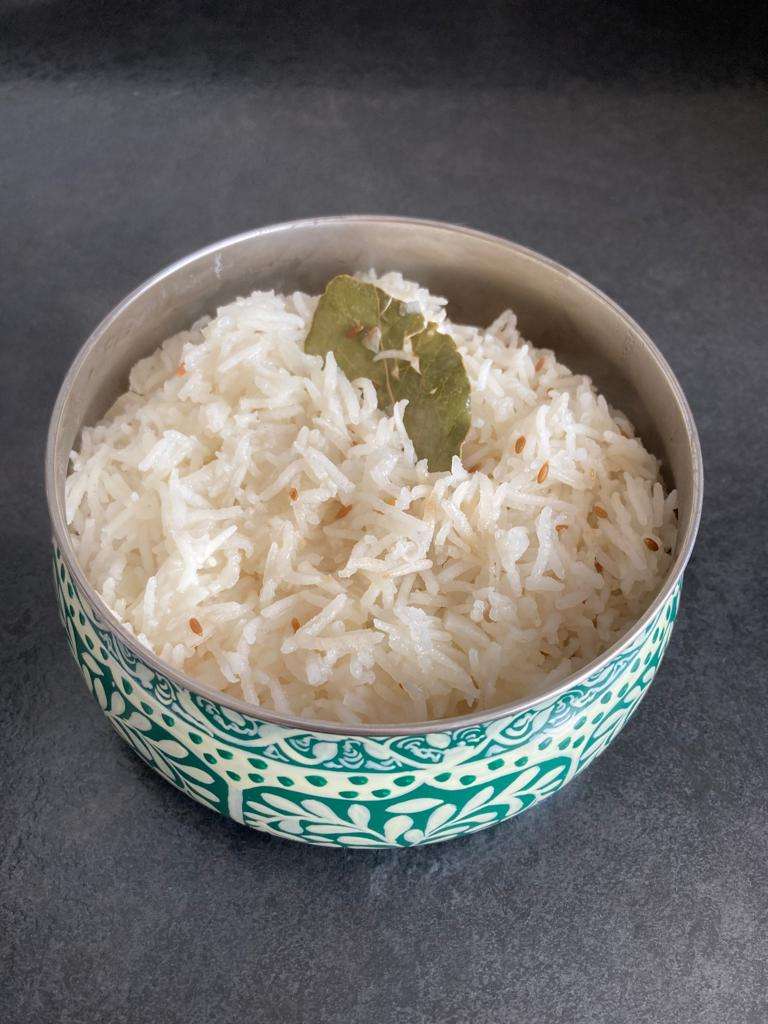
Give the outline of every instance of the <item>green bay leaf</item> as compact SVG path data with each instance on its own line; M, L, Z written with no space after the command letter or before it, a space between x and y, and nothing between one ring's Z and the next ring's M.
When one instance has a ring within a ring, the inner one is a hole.
M402 350L406 338L424 329L424 321L419 313L409 313L404 304L375 286L358 280L348 275L338 275L329 282L318 304L305 344L305 352L326 356L328 351L333 351L337 364L351 381L364 376L372 381L376 389L380 408L385 409L394 402L390 378L399 374L398 359L374 360L377 352L388 350Z
M389 410L398 400L409 399L403 421L418 458L427 458L429 471L449 470L453 456L459 453L470 424L470 384L462 361L452 338L439 332L434 324L426 326L421 315L408 310L406 305L375 286L346 275L338 275L329 282L319 302L305 342L305 352L325 356L332 351L339 367L351 381L364 376L374 383L380 409ZM378 352L403 350L408 338L418 367L401 358L375 358Z
M413 353L418 357L419 369L408 366L398 382L398 399L407 398L408 402L404 415L405 428L414 445L417 458L427 458L429 471L446 471L450 469L453 455L458 455L470 425L470 384L460 355L452 338L438 331L431 323L426 329L412 338Z

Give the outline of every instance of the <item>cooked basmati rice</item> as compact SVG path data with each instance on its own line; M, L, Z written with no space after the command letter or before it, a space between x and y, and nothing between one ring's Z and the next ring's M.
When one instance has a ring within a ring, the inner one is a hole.
M664 494L657 459L644 448L626 417L610 407L585 376L573 375L550 351L535 349L518 334L514 313L506 310L488 329L451 323L444 302L396 273L360 275L418 309L455 339L471 383L472 424L461 454L448 472L430 474L416 456L403 424L404 401L389 416L379 410L370 380L348 381L333 359L306 354L302 347L318 298L300 293L253 292L168 340L130 372L130 388L97 426L85 428L66 483L67 518L79 559L87 577L130 632L166 662L216 689L280 713L345 723L426 721L490 707L542 691L606 649L644 612L667 572L676 540L676 493Z

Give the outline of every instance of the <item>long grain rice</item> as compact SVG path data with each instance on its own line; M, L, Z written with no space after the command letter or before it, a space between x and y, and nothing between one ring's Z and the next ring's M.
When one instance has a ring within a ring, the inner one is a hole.
M595 657L621 635L647 607L667 571L676 539L676 493L664 494L658 460L645 449L625 415L611 408L586 377L574 375L548 350L536 350L519 335L514 314L506 310L486 329L449 322L441 299L393 273L361 275L419 309L454 337L472 385L472 426L451 472L431 474L418 462L403 423L404 402L385 416L370 380L348 381L329 354L325 364L302 347L317 298L256 291L170 339L131 370L130 388L97 426L84 429L66 484L67 517L78 556L89 580L136 638L167 662L219 690L285 714L343 722L403 722L445 717L535 694Z

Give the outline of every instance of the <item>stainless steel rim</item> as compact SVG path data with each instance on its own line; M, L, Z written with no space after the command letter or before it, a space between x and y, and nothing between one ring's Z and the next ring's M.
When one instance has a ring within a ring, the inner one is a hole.
M62 384L52 413L47 440L45 472L46 494L54 538L77 585L105 624L147 665L176 684L227 708L256 719L291 729L348 736L380 736L409 735L457 729L484 723L548 703L598 671L642 632L668 599L688 563L699 527L703 496L703 465L699 437L688 402L669 364L650 338L626 312L598 288L558 263L532 250L491 234L448 223L424 219L361 214L314 218L275 224L236 235L205 247L173 263L138 286L104 318L82 346ZM692 496L690 517L683 527L675 560L657 597L634 626L600 656L550 689L532 698L525 698L492 708L458 717L411 723L355 726L282 715L227 695L206 686L169 665L141 646L119 621L86 579L76 557L64 516L63 503L55 490L55 442L64 405L69 395L78 367L98 341L105 328L140 294L193 261L250 238L302 228L343 222L390 222L435 228L473 236L514 251L528 259L544 264L595 296L612 309L639 338L664 375L683 414L692 464Z

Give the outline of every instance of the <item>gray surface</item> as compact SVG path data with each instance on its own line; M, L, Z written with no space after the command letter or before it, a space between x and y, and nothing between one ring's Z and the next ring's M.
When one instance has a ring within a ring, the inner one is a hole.
M0 77L2 224L0 247L0 478L8 488L0 534L3 794L0 798L0 1016L4 1022L359 1022L674 1024L763 1022L768 1014L768 886L765 542L766 358L766 90L756 77L754 32L723 28L721 61L699 31L660 25L658 49L636 57L622 30L575 29L548 4L521 19L522 40L497 13L488 33L450 34L448 66L432 54L425 69L407 47L400 63L378 44L360 56L360 27L318 67L312 64L326 23L300 21L260 50L250 34L216 31L202 18L183 23L177 56L164 21L126 26L38 2L10 19ZM457 220L508 236L570 265L621 302L657 340L687 391L703 437L707 493L700 540L686 579L682 614L660 676L634 721L589 772L539 808L477 837L409 853L323 851L266 839L198 807L150 773L109 729L71 663L54 611L42 490L42 449L48 412L68 362L93 324L137 282L178 255L243 228L297 216L358 210ZM636 15L632 27L644 46L655 36ZM581 56L600 58L580 75Z

